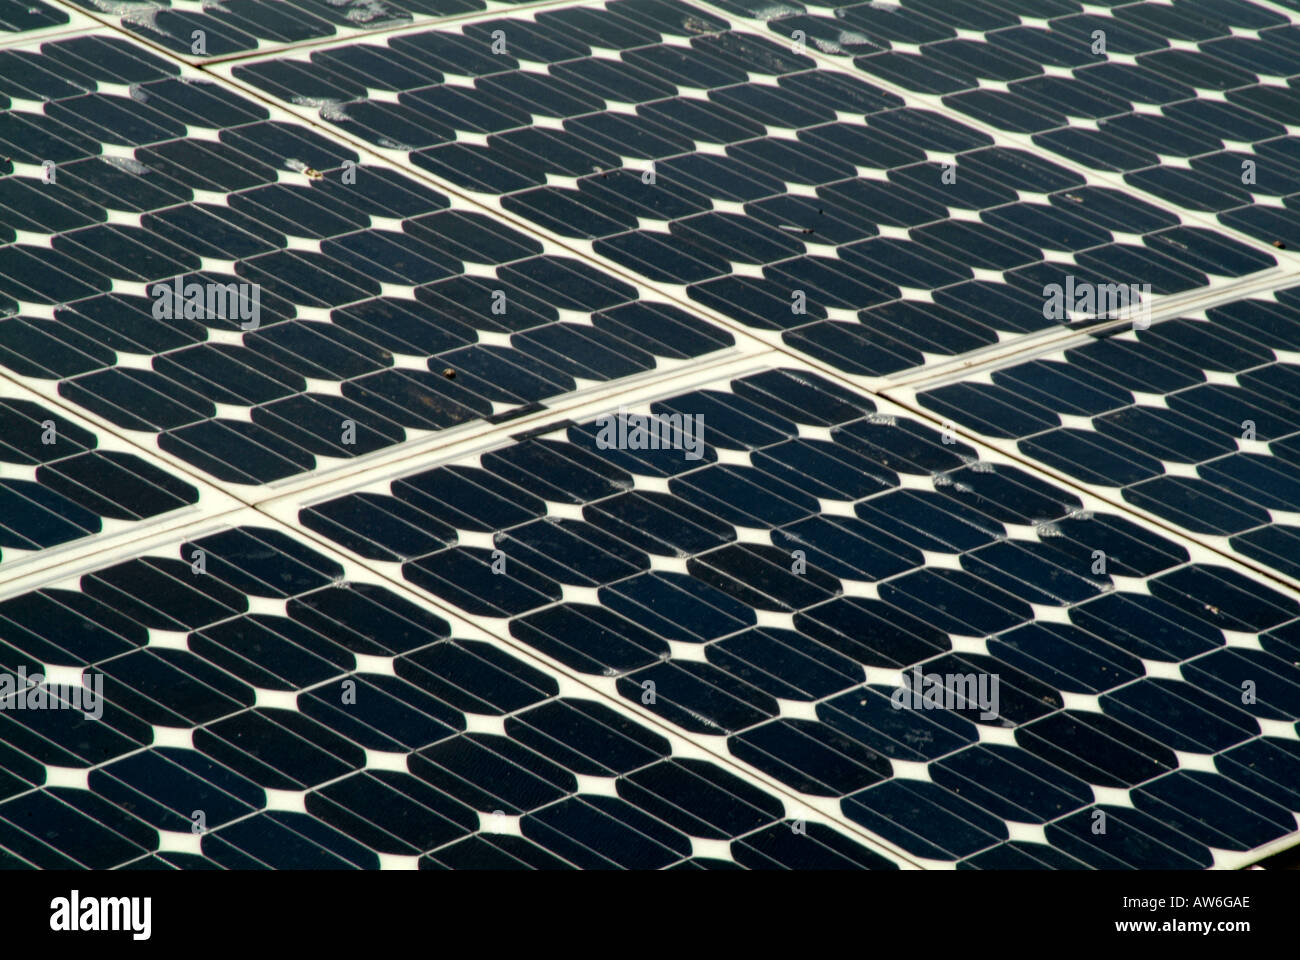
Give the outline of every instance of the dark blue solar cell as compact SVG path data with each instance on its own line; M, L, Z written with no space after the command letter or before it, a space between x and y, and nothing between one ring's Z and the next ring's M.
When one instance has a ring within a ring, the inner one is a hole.
M1046 830L1048 842L1096 869L1206 869L1212 864L1213 858L1207 848L1162 822L1140 811L1127 808L1098 806L1084 810L1049 825ZM1104 832L1097 829L1097 824L1104 824Z
M1259 632L1300 615L1300 603L1230 568L1197 564L1183 567L1153 580L1150 586L1152 594L1204 621L1224 630Z
M1113 593L1073 608L1069 612L1070 619L1079 626L1120 648L1143 658L1167 661L1179 661L1220 646L1223 641L1222 634L1216 628L1185 613L1157 597L1126 593Z
M878 376L898 371L921 363L925 356L918 350L913 350L902 344L892 343L886 348L865 329L853 324L823 322L810 324L794 331L787 332L782 336L785 342L811 356L847 372Z
M895 421L890 419L860 421L835 430L832 434L834 440L860 453L892 471L924 475L943 470L950 470L962 465L964 457L974 457L975 450L960 442L944 444L940 435L929 428L910 420Z
M839 598L809 611L794 615L796 628L836 651L868 666L897 667L926 659L949 648L949 640L945 632L932 625L882 601L856 598Z
M1073 571L1057 565L1049 553L1033 543L1016 543L1005 541L964 555L961 560L963 568L984 580L1031 602L1064 605L1083 601L1101 593L1106 584L1104 579L1086 577L1084 570Z
M732 843L733 855L739 863L752 869L896 869L896 865L877 854L850 842L843 835L820 823L810 822L802 824L802 831L796 834L791 823L781 821Z
M1009 841L987 849L971 857L958 862L956 869L1005 870L1077 870L1086 868L1083 863L1057 849L1037 843L1021 841Z
M149 635L145 626L86 594L75 591L49 589L23 594L0 603L0 614L5 624L5 641L43 662L78 664L93 662L147 644Z
M181 546L181 559L192 559L191 547L205 551L205 571L245 593L261 596L283 597L304 592L327 584L343 575L343 568L335 562L322 557L279 530L265 528L246 527L206 537Z
M654 491L633 491L601 501L584 509L584 517L590 524L604 530L649 553L669 556L697 552L735 540L735 528L707 510L694 507L675 496Z
M473 530L486 530L519 524L545 513L543 501L483 470L449 467L407 477L393 484L394 495L426 512L455 526Z
M637 623L647 626L667 639L699 643L754 625L756 618L752 609L712 587L686 575L669 572L649 572L601 589L600 598L603 603Z
M633 482L630 474L596 458L573 446L548 439L535 437L484 455L481 461L485 468L520 487L536 491L544 491L548 500L577 503L599 499L627 489Z
M676 86L655 73L631 67L626 61L615 61L592 57L555 64L550 69L550 74L572 86L592 91L605 99L629 103L641 103L671 97L676 93ZM573 129L581 129L584 121L590 121L592 117L581 117Z
M400 679L383 676L349 678L324 685L300 697L297 704L302 712L342 735L368 749L396 753L405 753L452 736L464 727L463 717L432 696L425 695Z
M918 856L953 859L971 855L1008 837L1005 823L935 783L895 779L847 798L842 803L843 810L849 817Z
M448 796L421 784L410 776L389 771L375 771L355 775L308 794L305 804L308 812L370 848L383 853L410 855L462 837L477 826L477 818L472 811Z
M584 869L655 869L664 867L691 854L691 843L685 835L640 811L622 799L603 796L586 796L565 800L523 817L522 828L524 835Z
M208 577L196 571L194 565L176 560L150 558L146 560L131 560L86 575L81 582L82 589L91 596L113 606L127 616L148 627L166 630L193 628L242 613L249 607L246 598L214 577Z
M3 742L41 763L53 766L82 768L97 765L147 746L153 737L151 726L111 702L101 701L102 715L96 720L95 712L84 699L79 710L74 694L56 687L45 695L46 709L40 709L39 694L27 693L27 709L5 711L0 720Z
M156 468L133 455L114 451L90 452L38 468L36 475L38 482L78 505L106 517L121 520L136 520L192 504L198 500L198 491L189 484ZM15 528L22 526L10 522L5 525Z
M211 828L239 819L262 808L265 803L265 793L261 788L194 751L169 748L156 748L130 755L91 772L88 778L90 789L107 800L131 811L147 823L159 829L180 832L191 831L194 809L203 810L205 823Z
M864 288L880 291L880 295L864 301L860 299L855 303L831 303L837 307L862 307L897 297L895 291L899 286L926 289L945 286L969 279L972 275L969 268L959 261L944 255L915 242L887 237L876 237L840 248L840 259L849 266L858 268L871 278L873 285L861 284Z
M165 649L156 651L138 651L100 665L115 704L148 722L163 726L183 728L194 727L254 704L255 694L250 687L235 680L212 664L191 653Z
M25 794L0 805L0 842L11 851L42 868L65 869L109 869L157 848L157 832L145 829L129 838L93 816L78 810L62 797L43 790ZM104 801L91 797L81 801L102 815L119 812ZM30 833L27 828L37 829L37 834Z
M1218 849L1244 850L1263 845L1291 831L1294 818L1285 809L1221 777L1202 772L1180 770L1134 791L1133 796L1137 808L1186 835Z
M721 840L729 839L765 826L782 815L782 805L738 778L723 772L713 765L693 759L663 761L632 774L619 783L620 796L691 836Z
M1094 426L1099 434L1118 440L1131 448L1144 449L1162 460L1189 463L1201 462L1236 450L1235 438L1212 434L1207 436L1203 425L1180 412L1136 406L1095 419Z
M363 583L345 583L293 599L286 606L286 613L293 619L310 627L346 650L369 656L391 656L408 652L447 636L451 630L446 622L423 607L377 586Z
M1300 715L1300 687L1291 674L1293 663L1263 651L1226 648L1200 658L1180 668L1186 681L1201 690L1230 702L1239 703L1253 716L1293 723ZM1253 692L1254 702L1243 694L1248 690ZM1264 685L1262 690L1257 686L1261 681Z
M1177 768L1178 762L1172 749L1107 716L1075 711L1063 711L1048 715L1016 731L1016 743L1031 753L1090 784L1118 788L1136 785L1161 773Z
M877 180L859 178L821 188L818 195L832 211L860 229L860 235L871 236L877 234L876 223L900 227L917 225L944 219L948 210L926 190L915 191L908 189L905 184L883 183ZM893 159L910 160L905 154L902 158L887 158L880 161L880 166L893 166ZM824 134L831 128L823 127L808 134L811 140L813 133ZM828 149L835 149L837 143L829 138L822 142L829 144ZM870 158L862 157L858 161L863 162Z
M1087 482L1110 487L1122 487L1160 476L1165 471L1160 460L1132 449L1117 438L1091 431L1062 428L1019 442L1017 447L1031 457Z
M692 299L748 325L768 329L802 325L804 316L825 317L825 309L814 298L805 304L805 315L791 312L792 289L796 292L805 287L786 274L784 281L732 276L689 286L688 293ZM868 296L868 302L875 302L883 298L883 293L873 293ZM855 296L863 295L864 288L859 286ZM802 268L806 274L808 265L804 263Z
M671 491L693 505L710 512L733 524L760 528L773 527L798 520L818 512L818 504L815 498L757 468L719 464L670 481Z
M398 660L394 667L398 675L464 712L498 715L528 706L557 693L559 687L550 676L515 659L482 642L461 641L454 643L441 643Z
M886 758L868 747L824 725L803 720L779 719L729 738L729 747L733 755L802 792L820 796L841 796L887 779L892 773L892 767Z
M801 572L793 571L787 551L776 546L765 547L751 544L737 544L720 549L688 562L688 570L692 575L714 587L756 608L787 611L806 607L830 598L840 592L840 582L815 567Z
M471 733L443 741L419 751L409 759L410 769L416 776L474 809L481 810L501 809L508 815L517 815L543 807L578 789L576 778L562 767L504 737Z
M926 569L889 581L880 587L880 596L884 600L950 632L966 635L978 636L1004 629L1034 618L1028 603L960 571Z
M698 733L725 735L771 718L779 712L775 699L733 678L724 671L710 664L678 662L656 665L621 678L618 685L619 692L628 699L646 704L650 711L669 720L679 727Z
M567 236L591 239L610 236L637 225L636 216L623 214L615 208L594 198L582 198L574 191L556 187L540 187L533 190L512 195L503 200L503 208L523 215L547 228Z
M944 706L972 721L1000 724L1022 724L1062 706L1062 699L1054 689L988 656L977 654L961 655L950 653L914 669L908 676L915 691L925 698L930 690L942 687ZM996 689L992 685L995 676L999 680ZM939 679L932 683L931 675ZM917 683L923 688L917 692Z
M1144 676L1144 671L1140 659L1118 648L1110 648L1100 644L1092 634L1068 624L1033 623L1004 633L987 643L991 654L1053 687L1072 692L1099 693Z
M843 517L813 516L772 532L773 543L787 552L791 569L799 559L793 551L803 551L805 560L816 568L839 578L874 581L922 565L925 558L915 543L902 540L865 520Z
M575 869L572 865L548 852L525 838L511 835L493 835L475 834L455 843L450 844L428 854L420 862L420 869L488 870L558 869Z
M514 739L580 775L595 776L613 776L643 767L667 756L669 752L668 742L596 701L566 699L549 702L507 720L506 731Z
M1233 494L1218 486L1196 478L1164 477L1123 490L1125 500L1173 521L1194 532L1225 535L1268 523L1271 519L1270 514L1256 503Z
M561 599L562 589L559 583L529 567L524 561L511 562L503 551L504 567L498 567L497 551L457 546L405 564L401 570L406 579L473 613L497 617L521 614L542 605Z
M1273 510L1294 511L1300 504L1300 490L1289 469L1271 456L1237 453L1202 465L1198 471L1204 479L1240 497L1256 503L1265 509Z
M750 458L755 466L785 481L804 485L808 492L819 497L847 501L856 500L895 486L898 479L888 471L879 471L873 462L831 442L797 439L766 449Z
M379 869L379 859L376 853L316 818L302 813L274 811L261 813L202 836L203 854L229 869Z
M1076 497L1017 467L999 467L988 469L969 466L951 472L944 477L949 483L935 483L940 494L1002 522L1033 523L1062 516L1081 505Z
M560 604L512 621L510 628L512 634L535 648L565 664L588 673L618 672L644 666L668 655L669 647L663 638L603 607L590 605Z
M930 769L936 783L961 795L984 810L1004 819L1018 822L1041 823L1052 820L1092 802L1093 793L1086 783L1061 771L1049 763L1024 755L1023 751L1011 747L979 744L937 762Z
M195 748L262 786L283 790L308 789L361 768L366 760L362 749L301 714L287 710L258 708L206 726L194 733Z
M862 670L851 660L815 643L801 633L784 629L756 628L706 646L706 656L728 673L773 696L787 699L815 700L860 682L863 676Z
M1300 792L1295 788L1298 782L1294 776L1300 768L1300 751L1295 742L1279 738L1265 737L1255 739L1225 752L1215 758L1215 768L1232 782L1291 811L1300 809Z
M641 552L585 523L552 518L547 518L514 528L497 539L497 545L509 559L517 559L544 576L581 586L594 586L635 574L649 568L649 559Z
M886 688L862 686L832 699L818 707L818 718L829 727L859 742L867 743L890 759L916 763L923 763L958 749L977 740L976 726L952 711L899 709L891 698L895 691Z
M958 422L978 430L986 435L1005 438L1022 437L1059 426L1059 419L1049 411L1038 407L1011 390L984 384L955 384L928 391L920 398L922 405Z
M654 231L633 231L596 242L593 248L596 252L624 265L635 269L651 280L679 284L688 284L724 274L728 269L728 262L724 257L713 255L698 246L686 246L673 242Z

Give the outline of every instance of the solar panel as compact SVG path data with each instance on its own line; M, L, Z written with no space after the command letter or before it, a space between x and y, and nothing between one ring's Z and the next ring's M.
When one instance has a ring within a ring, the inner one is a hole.
M62 398L121 430L154 434L160 450L222 482L256 485L291 477L330 460L362 456L417 436L530 408L554 396L730 347L733 337L656 298L382 166L362 164L357 154L298 123L273 118L266 108L116 37L94 35L44 44L43 56L65 65L68 79L37 89L22 60L14 63L10 81L50 97L39 112L9 111L13 132L0 136L21 164L53 164L53 183L20 175L7 180L11 243L0 253L1 289L14 316L0 323L0 363L46 396Z
M894 863L822 823L792 842L782 802L760 786L706 760L676 757L679 742L572 688L464 622L453 623L400 595L378 579L244 513L233 524L187 541L157 540L146 553L0 601L7 670L37 673L50 663L102 676L103 698L97 719L68 708L1 712L6 779L0 824L6 866L193 868L559 868L760 866L894 869ZM59 843L30 827L59 825ZM192 572L195 552L206 557L203 576Z
M1292 832L1291 809L1251 799L1255 816L1241 821L1238 797L1247 797L1235 759L1273 748L1263 731L1280 729L1296 704L1291 635L1300 624L1299 594L1258 584L1238 565L1194 559L1195 545L1165 536L963 443L946 443L938 430L805 371L784 367L702 385L696 390L629 407L624 420L701 410L708 429L698 462L679 449L602 448L599 422L585 420L390 480L387 489L331 496L299 511L299 522L445 603L483 619L566 669L609 680L621 699L698 736L723 738L732 759L811 799L829 798L839 814L918 860L973 866L1204 868ZM944 678L948 710L898 709L896 690L923 691L911 676ZM1239 677L1256 676L1282 700L1239 709ZM1089 833L1097 811L1123 824L1098 844ZM999 677L992 691L962 692L952 677Z
M228 0L196 7L181 0L151 0L139 3L120 3L113 0L71 0L82 9L112 18L121 29L195 63L260 49L288 46L332 37L347 36L424 21L452 18L487 9L484 0L267 0Z
M1295 3L1268 0L796 2L613 0L585 3L36 0L0 7L0 865L21 869L1197 869L1246 867L1297 842L1300 784L1300 333Z
M1042 287L1072 275L1083 283L1149 283L1147 299L1196 291L1271 268L1277 258L1245 236L1182 216L1205 205L1148 193L1135 173L1128 184L1094 172L1067 151L1045 155L1039 140L1004 136L980 113L971 120L953 99L917 95L917 87L871 74L872 58L854 60L858 70L831 69L759 32L743 18L727 20L675 3L637 4L616 0L599 6L539 11L453 28L414 29L372 46L324 47L292 60L275 55L235 64L229 74L292 104L318 106L319 116L358 141L380 147L447 183L563 237L589 244L594 253L653 282L678 286L696 303L751 328L781 332L781 341L842 370L879 377L1060 324L1042 309ZM996 63L992 19L987 40L952 40L979 64ZM1260 117L1249 140L1277 138L1285 127ZM971 14L933 7L927 15L964 22ZM939 36L965 29L921 17ZM1018 57L1022 70L1041 75L1041 66ZM1208 134L1188 145L1211 148ZM1042 75L1065 86L1082 81ZM767 24L785 34L785 18Z
M1300 507L1295 467L1300 389L1294 357L1300 342L1300 292L1291 287L1268 296L1234 301L1206 310L1199 319L1178 319L1073 346L989 372L977 382L962 381L921 390L919 404L983 434L1014 442L1017 451L1094 489L1104 488L1152 515L1268 567L1295 582L1300 574L1296 517Z
M198 520L206 512L232 508L237 502L222 492L166 468L120 437L98 430L74 413L48 404L11 382L0 399L0 499L0 575L33 571L62 561L70 551L119 545L150 531L177 527Z

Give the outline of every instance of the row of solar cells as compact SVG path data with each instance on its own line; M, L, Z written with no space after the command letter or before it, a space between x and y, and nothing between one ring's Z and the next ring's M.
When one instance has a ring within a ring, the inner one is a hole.
M120 40L88 37L43 44L45 73L28 73L29 58L0 59L7 90L50 99L42 114L12 109L0 121L0 142L18 163L56 162L55 182L13 175L0 182L0 222L12 242L0 249L0 287L14 315L0 321L0 363L23 376L59 380L58 393L125 429L159 433L159 446L225 481L265 483L314 468L320 457L353 457L402 441L410 430L435 430L529 406L573 390L583 381L606 381L730 346L733 337L674 308L639 299L637 289L570 258L542 255L542 244L485 215L449 209L447 198L383 167L355 166L358 155L297 125L269 121L265 110L217 85L173 76L175 68ZM118 288L176 278L183 284L257 283L261 294L257 330L242 334L239 316L156 316L156 286L141 295ZM105 81L132 85L130 98L94 89ZM52 315L23 316L23 304L55 304ZM106 143L131 146L133 158L104 155ZM284 183L286 165L319 173ZM186 137L191 127L220 131L211 139ZM23 233L51 234L48 245L27 242ZM354 442L344 442L343 421L356 423ZM122 364L123 355L143 355L148 361Z
M37 0L0 0L0 32L10 33L14 34L60 26L69 23L70 19L66 13L56 7Z
M556 680L486 642L452 638L449 623L382 587L343 580L341 566L275 529L241 527L178 546L180 559L145 556L84 575L79 589L45 588L0 602L0 652L5 670L40 672L55 664L103 674L104 713L97 721L71 709L5 710L0 715L0 858L6 867L375 868L384 855L417 857L424 868L786 867L891 868L894 864L819 823L794 833L779 800L710 762L672 758L668 740L596 701L559 697ZM189 835L201 810L201 853L178 853L159 831ZM304 791L305 813L274 809L268 791ZM90 770L84 789L51 780L50 768ZM692 855L693 838L729 847L731 860ZM267 692L296 695L296 708L253 706ZM358 657L390 659L392 672L357 672ZM368 751L397 756L398 768L368 765ZM594 794L581 778L605 778L614 791ZM196 549L205 553L206 572L198 576L190 563ZM491 717L501 732L470 732L471 726ZM514 831L495 830L500 818L520 818ZM177 729L188 731L191 747L177 745Z
M635 22L624 3L539 12L534 20L504 19L392 37L383 47L360 43L312 52L309 61L277 59L236 67L233 74L291 103L329 103L322 113L336 128L373 144L410 150L410 162L464 189L502 196L503 207L561 235L593 240L596 252L654 281L684 284L693 299L754 328L783 329L786 342L846 371L879 375L922 364L927 354L953 355L1052 325L1043 308L1043 287L1071 275L1087 283L1150 283L1153 294L1176 293L1206 285L1213 276L1240 276L1274 265L1274 257L1209 230L1183 225L1176 214L1117 191L1090 185L1079 174L1027 153L995 145L990 137L934 112L905 107L902 100L843 72L825 69L773 41L734 31L698 10L669 25ZM506 36L507 55L490 53L496 32ZM952 179L931 152L955 157Z
M801 371L770 371L654 404L656 413L703 414L707 445L702 462L687 461L682 450L610 449L594 423L570 426L563 439L531 438L481 456L478 466L440 466L393 481L390 494L347 494L301 511L301 522L371 560L399 562L406 580L474 615L507 618L509 634L575 671L618 678L617 692L692 734L725 737L729 753L803 793L841 798L843 813L917 856L990 865L1209 866L1213 848L1245 851L1295 830L1295 722L1300 715L1300 603L1230 569L1191 563L1183 548L1119 516L1081 513L1078 499L1017 469L974 462L974 451L910 420L879 416L865 399ZM890 703L893 689L870 675L920 664L926 673L997 675L1001 696L991 723L972 702L953 710L898 710ZM1106 804L1101 808L1124 825L1105 837L1093 836L1094 786L1130 791L1135 808ZM1044 825L1048 847L1010 840L1010 823ZM1243 767L1257 759L1275 780L1264 790ZM1179 753L1213 756L1213 770L1185 767ZM459 545L462 534L492 534L494 548ZM1242 706L1242 679L1258 683L1259 700ZM1229 646L1227 632L1260 635L1258 644ZM897 772L894 763L927 765L927 779Z
M158 0L146 14L134 10L126 14L99 0L72 0L89 11L120 15L120 25L148 42L160 44L177 53L211 58L252 50L269 45L299 43L338 35L341 30L394 28L422 20L467 14L487 9L483 0L223 0L219 5L172 7L170 0ZM194 31L203 31L202 48L195 47Z
M102 532L106 521L139 521L197 503L198 489L132 453L98 449L99 439L93 432L31 400L10 397L0 401L0 470L10 474L0 478L0 560L9 559L15 552L38 551Z
M1094 169L1123 172L1126 183L1188 209L1215 212L1220 222L1268 242L1300 243L1300 141L1290 134L1300 118L1293 86L1300 69L1300 27L1280 11L1243 0L1182 0L1113 4L1110 10L1083 12L1079 3L1050 1L946 3L909 2L889 13L872 4L789 4L786 9L804 9L767 21L768 30L786 36L800 29L823 54L851 56L857 69L913 91L941 96L944 105L1003 131L1031 135L1036 145ZM753 10L750 5L725 1L720 5L743 16ZM1248 180L1242 173L1245 159L1255 165ZM1047 22L1022 23L1027 15ZM1097 48L1099 30L1104 37L1104 50Z
M1102 339L1066 351L1061 360L1032 360L992 372L990 383L958 383L922 392L918 402L936 413L990 437L1016 439L1019 451L1084 483L1122 489L1124 499L1196 533L1229 538L1234 550L1300 578L1300 529L1292 522L1274 522L1274 510L1290 517L1300 514L1300 366L1300 288L1278 291L1271 300L1246 299L1208 310L1206 319L1163 322L1123 338Z

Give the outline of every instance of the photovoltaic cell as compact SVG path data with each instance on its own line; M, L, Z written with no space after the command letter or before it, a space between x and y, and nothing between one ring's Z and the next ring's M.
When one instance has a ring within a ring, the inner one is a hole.
M69 23L69 15L58 8L39 0L4 0L0 5L0 32L15 34L61 26Z

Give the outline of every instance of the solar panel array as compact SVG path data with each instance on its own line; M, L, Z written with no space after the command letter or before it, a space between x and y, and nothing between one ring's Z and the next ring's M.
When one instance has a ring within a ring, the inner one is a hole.
M1300 815L1300 278L1295 101L1300 11L1272 0L1089 4L1058 0L826 4L620 0L515 4L226 0L218 4L49 0L0 8L0 856L6 867L481 869L531 868L1190 869L1243 866L1296 842Z
M649 6L614 3L540 11L529 19L491 19L459 31L435 27L389 39L234 65L231 74L289 103L319 105L319 116L360 141L386 149L468 193L499 198L499 207L565 237L589 241L592 251L655 282L684 286L687 297L751 328L783 331L781 340L843 370L880 376L922 364L928 355L955 355L1052 325L1042 311L1042 286L1068 274L1093 283L1130 283L1140 275L1156 295L1181 293L1274 266L1274 256L1228 235L1180 219L1178 211L1143 202L1140 193L1046 158L1036 144L1000 144L993 134L886 89L857 73L819 68L812 58L697 9L666 2ZM954 39L978 63L990 62L989 45ZM961 21L967 14L934 6L927 12ZM1252 139L1286 133L1262 122ZM931 23L940 36L958 28Z
M835 798L842 814L918 858L982 866L1206 867L1212 852L1256 847L1293 831L1294 817L1241 784L1240 758L1269 750L1261 734L1300 705L1290 636L1300 627L1300 603L1226 567L1189 561L1188 550L1115 514L1085 510L1082 500L1011 465L982 460L971 447L944 444L939 432L808 374L777 368L660 401L653 412L703 411L710 447L695 467L676 451L602 450L586 422L455 463L402 475L385 494L347 494L305 508L300 522L369 559L399 565L404 580L468 613L507 620L509 634L574 671L614 679L616 693L693 734L724 738L729 755L805 795ZM901 672L918 663L925 673L999 675L1001 703L990 712L973 700L938 714L893 707ZM1227 704L1244 672L1270 692L1244 712ZM1275 629L1279 635L1236 650L1227 637ZM1101 843L1090 835L1096 809L1114 815ZM1129 792L1117 805L1096 804L1097 788ZM1110 574L1091 575L1095 548L1111 557ZM492 550L506 557L502 574L492 573Z

